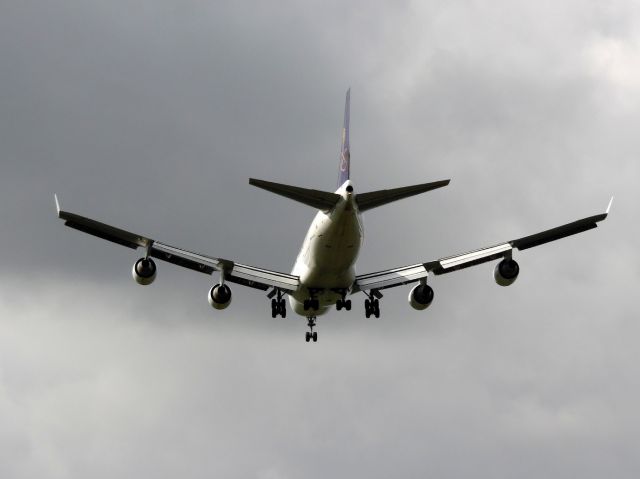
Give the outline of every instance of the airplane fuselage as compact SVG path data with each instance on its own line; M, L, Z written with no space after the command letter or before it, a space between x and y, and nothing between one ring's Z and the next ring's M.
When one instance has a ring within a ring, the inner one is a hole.
M301 316L316 316L324 313L346 294L350 292L355 280L355 265L363 240L363 223L356 203L351 181L347 181L336 191L342 198L332 210L318 212L307 233L295 263L292 274L300 277L300 286L297 291L290 295L289 299L292 310ZM313 297L319 301L319 309L311 311L304 309L304 301Z

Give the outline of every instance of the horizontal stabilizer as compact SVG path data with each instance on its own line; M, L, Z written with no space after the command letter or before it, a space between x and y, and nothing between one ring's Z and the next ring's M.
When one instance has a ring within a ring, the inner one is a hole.
M250 178L249 183L252 185L293 200L321 210L331 210L338 202L342 197L334 193L282 184L256 179Z
M361 212L374 208L402 199L419 194L448 185L451 180L443 180L434 182L384 190L380 190L366 193L361 193L356 196L356 201Z

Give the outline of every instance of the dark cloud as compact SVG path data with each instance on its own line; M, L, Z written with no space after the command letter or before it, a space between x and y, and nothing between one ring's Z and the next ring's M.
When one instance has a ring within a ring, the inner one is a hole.
M640 104L639 12L633 2L496 3L458 2L315 2L139 2L5 2L0 19L0 213L1 229L0 326L0 448L11 460L0 461L1 477L231 477L424 476L559 477L633 477L638 465L636 309L633 292L640 279L637 248L638 108ZM452 177L450 187L366 214L366 244L359 263L360 272L426 260L509 239L601 211L612 193L617 198L610 218L598 230L519 254L522 276L507 290L494 285L489 265L433 280L437 300L427 312L417 313L406 305L407 287L385 293L382 321L335 313L320 322L321 341L311 346L302 341L303 321L268 319L267 301L260 293L236 288L229 311L211 311L204 296L213 279L163 264L156 284L138 288L128 276L136 254L63 227L54 214L53 192L60 194L64 207L186 248L288 271L313 211L248 186L248 176L327 189L334 185L343 94L352 85L352 169L358 189L370 189Z

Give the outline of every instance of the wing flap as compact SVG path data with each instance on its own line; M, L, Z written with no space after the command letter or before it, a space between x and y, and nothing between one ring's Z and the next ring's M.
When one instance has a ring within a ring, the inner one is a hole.
M114 243L134 249L141 247L147 247L151 240L140 235L124 230L75 214L59 210L58 216L65 221L65 225L78 230Z
M299 287L299 276L276 272L238 263L235 263L229 273L226 277L231 281L238 280L235 282L245 281L254 284L260 283L275 287L284 291L293 292Z
M150 250L150 256L154 257L173 264L206 274L211 274L215 271L221 269L221 262L216 258L211 258L184 250L158 242L154 242Z
M353 292L373 289L378 290L406 284L417 281L428 276L428 271L423 264L416 264L403 267L357 276Z
M433 262L424 265L427 269L437 275L443 274L491 261L503 257L505 253L512 250L512 246L508 243L503 244L477 250L459 255L449 257Z
M535 234L514 240L510 242L516 249L523 250L544 244L553 241L593 229L597 227L597 223L603 220L607 217L607 213L596 215L576 221Z

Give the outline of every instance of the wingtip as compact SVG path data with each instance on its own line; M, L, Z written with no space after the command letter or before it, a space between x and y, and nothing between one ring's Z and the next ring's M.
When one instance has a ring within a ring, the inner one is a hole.
M606 214L608 215L610 211L614 198L614 196L612 196L609 202L608 206L606 210Z
M56 211L59 217L61 211L60 204L57 194L54 193L54 197L56 206Z

